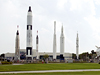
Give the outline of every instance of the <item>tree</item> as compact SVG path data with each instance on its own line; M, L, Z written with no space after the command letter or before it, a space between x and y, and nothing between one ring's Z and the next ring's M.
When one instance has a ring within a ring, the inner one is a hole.
M72 53L72 59L76 59L76 54Z
M48 59L46 59L50 56L46 54L42 57L44 57L45 63L48 63Z
M5 58L5 54L1 54L1 57Z
M93 59L97 56L96 51L95 53L93 49L91 52L91 59Z
M92 50L91 53L94 54L94 50Z
M89 58L89 54L90 53L86 52L79 55L80 60L81 59L83 59L83 61L87 61Z
M50 56L46 54L42 57L44 57L44 59L46 59Z
M92 54L90 52L89 56L89 59L92 59Z

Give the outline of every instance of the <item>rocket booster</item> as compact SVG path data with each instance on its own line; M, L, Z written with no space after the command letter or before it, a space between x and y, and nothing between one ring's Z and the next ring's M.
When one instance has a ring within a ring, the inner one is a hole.
M38 32L37 30L36 42L36 59L39 59L38 54L38 47L39 41Z
M38 43L38 32L37 30L36 42L37 45Z
M20 52L19 39L19 31L17 29L16 37L15 50L15 56L14 60L17 60L15 61L20 60ZM17 27L18 29L18 26Z
M56 21L54 21L54 32L53 45L53 59L56 59L56 46L57 48L56 41Z
M63 25L61 29L61 30L60 43L60 54L63 55L64 53L64 38L63 29Z
M27 36L26 49L26 54L27 56L25 57L30 57L28 56L32 55L32 11L30 5L29 8L27 16Z
M77 31L76 43L76 55L78 60L79 58L79 53L78 55L79 51L79 42L78 33Z

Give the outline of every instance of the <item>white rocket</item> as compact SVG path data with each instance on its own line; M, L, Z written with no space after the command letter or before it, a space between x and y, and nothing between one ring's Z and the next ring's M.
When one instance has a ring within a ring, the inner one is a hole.
M38 47L39 41L38 32L37 30L36 42L36 59L39 59L38 52Z
M26 49L26 60L33 60L32 47L32 11L30 5L29 8L27 16L27 36Z
M14 59L15 61L20 60L20 52L19 39L19 32L17 29L16 38L15 42L16 40L15 45L15 58ZM18 29L18 26L17 27Z
M76 43L76 55L78 60L79 58L79 53L78 55L79 51L79 41L78 34L77 32Z
M56 59L56 45L57 47L56 42L56 21L54 21L54 32L53 45L53 59Z
M63 55L64 53L64 38L63 29L63 25L61 29L61 30L60 43L60 55Z

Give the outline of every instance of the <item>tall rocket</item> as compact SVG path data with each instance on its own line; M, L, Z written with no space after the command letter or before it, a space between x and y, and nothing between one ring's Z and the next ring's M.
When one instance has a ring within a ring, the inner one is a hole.
M60 56L64 54L64 38L63 29L63 25L61 29L61 30L60 43Z
M15 58L14 59L15 61L20 60L20 52L19 39L19 31L18 29L16 35L16 39L15 42L16 40L15 45ZM18 28L18 26L16 27Z
M76 55L78 60L79 58L79 53L78 55L79 51L79 42L78 33L77 31L76 43Z
M57 47L56 42L56 21L54 21L54 32L53 45L53 59L56 59L56 45Z
M29 6L29 8L27 16L27 36L26 49L26 59L29 60L33 60L32 47L32 13L31 6Z
M36 42L36 59L39 59L38 54L38 47L39 41L38 32L37 30Z

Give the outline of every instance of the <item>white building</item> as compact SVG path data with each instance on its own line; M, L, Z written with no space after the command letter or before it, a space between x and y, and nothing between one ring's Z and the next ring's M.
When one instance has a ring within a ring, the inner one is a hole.
M42 59L44 55L49 55L49 58L53 59L53 52L40 52L38 53L39 59ZM15 54L16 53L6 53L5 56L5 58L12 59L14 58ZM72 59L72 53L64 53L64 58L67 59ZM22 55L25 54L26 56L26 49L20 49L20 59L21 57L21 53ZM33 54L33 58L36 58L36 49L34 49L32 50ZM60 53L56 53L56 59L60 59Z

